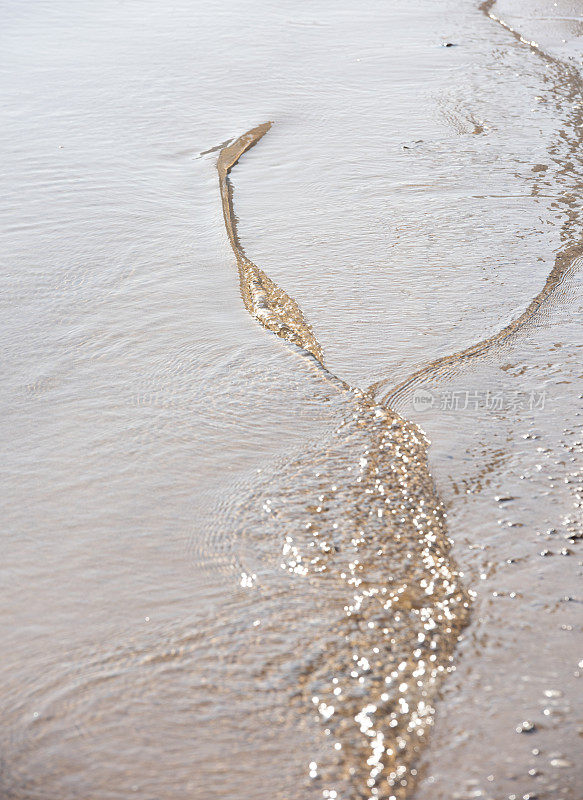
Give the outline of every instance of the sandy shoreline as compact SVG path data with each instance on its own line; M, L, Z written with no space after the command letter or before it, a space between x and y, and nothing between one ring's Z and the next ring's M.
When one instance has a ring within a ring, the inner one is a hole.
M351 713L330 712L338 687L348 696L346 591L298 569L298 553L318 544L305 524L320 519L325 564L378 590L407 575L401 551L354 562L354 531L380 548L396 543L363 513L406 456L423 462L423 475L404 467L408 525L414 525L429 493L424 457L410 438L388 457L373 418L360 425L352 397L342 397L283 341L257 326L245 309L223 222L216 174L217 146L270 119L276 123L258 147L246 153L236 173L236 223L246 256L264 272L251 273L246 306L294 297L293 325L309 331L310 351L352 387L384 386L382 397L427 366L486 339L486 349L419 376L390 400L395 411L428 434L430 471L446 508L452 557L474 599L471 622L449 662L429 743L414 762L417 791L398 784L397 796L420 800L527 798L575 800L581 784L581 553L583 466L581 391L582 8L571 2L433 3L314 4L307 8L239 3L198 8L177 0L167 9L145 0L91 6L40 2L10 8L5 33L2 207L7 223L2 234L2 436L5 452L1 686L0 795L7 800L105 800L237 797L243 800L365 797ZM356 673L356 729L367 728L373 696L392 653L379 654L368 628L355 637ZM510 335L496 339L539 295L541 301ZM404 623L393 632L401 650L411 630ZM326 714L339 747L331 755ZM363 600L363 625L376 620Z

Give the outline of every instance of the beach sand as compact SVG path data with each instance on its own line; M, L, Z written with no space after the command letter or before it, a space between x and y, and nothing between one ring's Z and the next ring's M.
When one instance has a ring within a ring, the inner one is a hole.
M113 1L97 5L37 0L4 4L2 95L2 337L3 534L0 681L0 798L8 800L114 800L355 798L526 798L577 800L581 795L581 546L583 487L581 281L583 95L581 85L583 7L575 2L431 2L270 4ZM381 682L427 659L412 642L419 603L412 594L401 619L385 607L380 623L366 602L351 615L360 584L379 593L417 573L426 552L400 546L371 501L382 485L404 494L387 505L411 532L430 506L442 559L469 614L436 642L438 681L417 686L432 707L416 745L409 683L378 712ZM220 149L268 119L274 125L232 171L234 207L243 255L294 303L292 324L309 326L309 359L275 323L266 330L242 286L225 228L216 166ZM382 758L377 731L405 772L365 782ZM383 430L399 417L403 439ZM373 764L363 759L370 739Z

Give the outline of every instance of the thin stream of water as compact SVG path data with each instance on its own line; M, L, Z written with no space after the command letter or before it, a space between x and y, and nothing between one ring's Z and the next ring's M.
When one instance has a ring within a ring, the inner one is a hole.
M187 0L108 2L97 8L68 1L6 4L1 91L7 122L3 127L1 303L3 510L0 796L16 800L218 797L260 798L471 798L532 797L574 800L579 790L581 447L581 84L577 4L435 2L354 5L319 0L308 8L234 2L194 8Z

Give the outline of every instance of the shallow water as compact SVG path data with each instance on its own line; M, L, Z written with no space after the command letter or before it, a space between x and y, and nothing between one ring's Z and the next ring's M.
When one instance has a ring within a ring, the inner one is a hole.
M576 797L580 784L580 660L581 402L581 96L572 71L580 64L576 7L500 5L489 10L563 63L553 63L470 3L436 2L309 6L155 4L141 1L89 6L65 2L5 3L3 78L2 362L3 515L0 793L15 799L220 797L363 797L360 740L343 729L358 707L353 696L331 716L330 737L311 698L346 668L345 590L280 565L311 541L297 537L326 494L325 523L341 558L369 502L352 477L371 441L367 427L350 429L355 404L294 348L256 325L243 304L223 222L214 147L269 119L276 124L233 171L239 234L248 256L297 303L320 343L328 369L355 388L383 381L383 396L424 365L492 336L522 314L558 262L566 268L560 285L514 335L447 369L429 372L391 405L432 439L428 456L466 589L476 593L470 622L453 657L427 748L405 748L408 768L419 770L417 797ZM370 550L365 575L378 588L401 576L404 562L375 561ZM372 693L392 654L382 651L381 663L359 673ZM429 411L414 396L420 384L434 401ZM524 720L536 724L532 733L515 732ZM366 633L354 649L378 645ZM562 17L540 29L544 14ZM395 458L380 467L385 481Z

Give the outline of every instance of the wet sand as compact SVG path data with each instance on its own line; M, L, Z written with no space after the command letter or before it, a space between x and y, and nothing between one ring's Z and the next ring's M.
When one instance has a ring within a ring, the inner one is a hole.
M528 5L504 2L479 9L471 3L373 4L364 10L322 3L305 10L241 5L194 9L187 4L111 3L97 10L65 2L11 7L4 34L3 228L3 514L0 796L17 800L78 798L295 797L576 798L580 795L581 520L581 158L580 11L573 3ZM233 170L235 255L226 237L215 167L223 145L268 119L276 123ZM430 585L433 568L470 616L442 626L443 596L411 589Z

